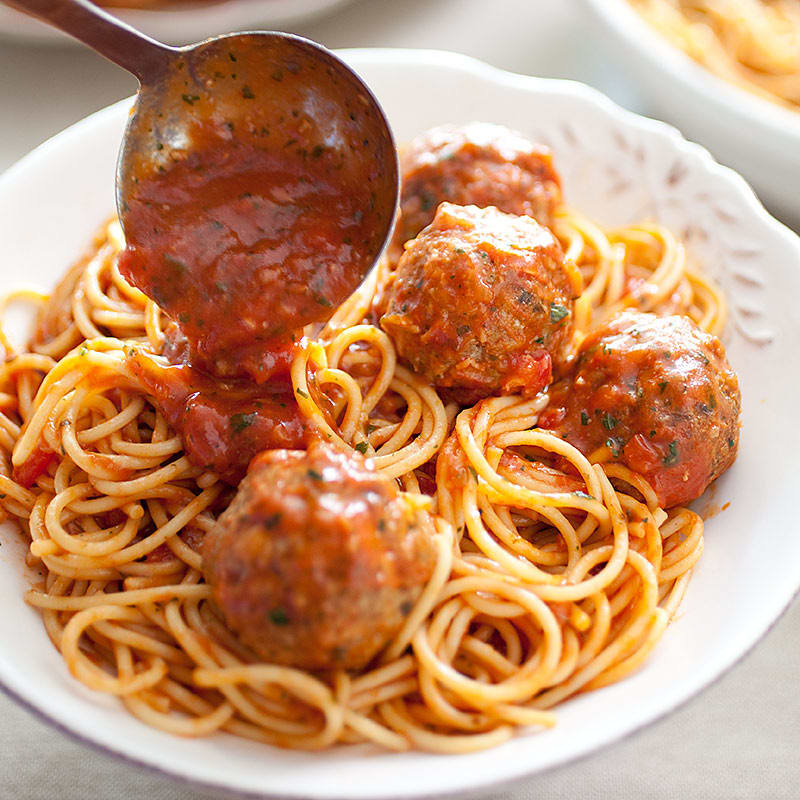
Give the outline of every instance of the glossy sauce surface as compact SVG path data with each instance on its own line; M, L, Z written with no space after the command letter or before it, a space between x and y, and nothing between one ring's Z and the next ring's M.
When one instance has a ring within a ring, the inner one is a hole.
M385 160L377 153L379 124L371 119L365 94L337 104L332 98L350 91L335 72L310 56L285 53L277 44L274 55L253 43L252 53L233 43L231 52L214 52L205 60L188 64L171 90L182 112L177 121L152 119L153 157L125 162L127 192L120 210L128 247L119 261L122 274L151 298L180 326L190 345L192 364L222 377L248 377L260 383L287 369L290 345L305 324L324 320L358 286L373 262L391 222L394 197L383 190L389 182Z
M129 367L153 397L167 420L182 436L187 456L195 465L213 470L226 482L236 485L244 475L252 458L262 450L275 448L302 448L305 444L305 425L293 396L290 384L285 379L276 379L260 384L245 380L222 380L206 374L187 363L167 365L145 352L133 350L127 358Z

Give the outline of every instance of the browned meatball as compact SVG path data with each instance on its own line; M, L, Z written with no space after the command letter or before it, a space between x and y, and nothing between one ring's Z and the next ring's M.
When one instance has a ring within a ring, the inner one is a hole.
M551 223L553 210L561 201L560 179L553 166L551 153L547 148L532 143L519 134L497 124L475 122L462 126L447 125L432 129L413 139L401 154L402 185L400 214L394 237L394 252L399 256L402 244L416 236L432 220L439 203L446 201L461 205L494 206L508 213L531 216L547 226Z
M308 669L362 668L396 635L432 573L435 562L435 547L392 480L380 474L359 454L347 454L315 442L307 451L267 451L254 460L233 501L203 541L203 570L228 626L265 661Z
M534 395L551 381L553 362L560 362L571 334L573 302L582 287L578 270L564 260L561 248L552 233L530 217L505 214L494 208L462 207L443 202L430 226L409 244L398 265L389 292L387 310L380 323L394 341L400 355L451 399L466 405L497 392Z
M629 311L618 315L583 341L573 378L553 387L550 406L539 419L540 426L553 428L587 455L604 446L609 453L649 480L664 508L686 503L700 496L707 486L734 462L737 450L740 397L737 377L728 362L720 340L700 330L687 316L658 317L652 314Z

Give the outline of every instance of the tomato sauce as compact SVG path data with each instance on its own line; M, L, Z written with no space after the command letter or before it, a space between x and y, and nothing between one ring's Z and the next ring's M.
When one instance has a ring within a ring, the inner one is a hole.
M36 481L39 477L47 471L50 465L56 458L56 453L37 446L25 461L20 464L13 467L12 475L12 479L17 483L25 488L30 488Z
M381 158L380 139L364 98L332 102L343 90L335 75L312 60L291 60L276 51L274 69L262 69L265 56L232 51L209 56L200 64L185 68L195 80L171 89L181 110L172 128L169 120L153 119L154 153L126 165L126 195L120 211L128 247L118 263L124 277L154 300L181 328L189 343L192 364L221 377L248 377L260 383L287 370L292 342L306 324L325 320L361 282L377 256L392 219L395 197L383 190L387 185L387 159Z
M361 186L341 186L333 179L339 156L297 145L277 153L235 140L233 133L204 123L197 131L201 149L166 171L141 180L130 203L125 229L130 244L120 260L120 272L178 322L191 344L196 358L213 372L229 376L243 373L260 381L286 368L286 356L293 338L304 324L325 319L353 289L352 274L363 275L370 247L367 216L363 211L370 203Z
M260 384L247 380L221 379L208 375L187 363L178 363L165 366L146 352L134 350L127 357L128 365L154 399L167 420L182 436L186 453L192 463L215 472L228 483L236 485L244 475L252 458L264 449L281 448L295 449L304 447L306 427L287 380L275 379Z
M304 447L305 428L287 374L304 325L325 321L364 278L390 229L395 207L396 158L380 117L366 96L317 56L279 42L244 39L210 48L192 61L178 61L166 91L175 104L174 116L140 102L135 113L145 146L125 154L122 166L125 194L119 211L128 244L118 263L123 276L156 302L168 319L164 360L134 349L127 357L130 369L183 440L189 460L233 484L239 483L252 457L264 449Z

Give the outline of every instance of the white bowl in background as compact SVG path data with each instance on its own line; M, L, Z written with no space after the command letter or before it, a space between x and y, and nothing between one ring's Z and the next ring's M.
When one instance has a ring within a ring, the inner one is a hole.
M691 254L721 282L731 301L732 316L727 338L729 357L739 374L744 398L739 461L718 481L714 501L732 506L707 522L706 545L680 613L642 670L620 683L576 698L558 707L558 725L550 731L520 735L496 749L460 756L378 752L369 746L344 746L322 753L286 752L224 734L202 739L182 739L151 729L126 712L115 698L93 693L73 679L46 635L39 614L22 601L30 580L21 567L25 546L18 535L0 528L0 685L38 715L89 744L165 774L213 787L273 797L336 800L397 799L476 791L567 762L622 737L670 711L709 684L754 645L790 602L800 583L800 540L796 509L797 482L796 455L800 448L796 404L800 389L796 352L800 329L795 299L800 295L800 239L766 213L744 181L670 127L626 112L592 89L579 84L513 75L454 54L408 50L354 50L341 53L376 91L401 142L434 124L482 119L507 124L553 146L569 202L605 224L622 224L653 216L686 237ZM22 279L49 287L88 243L94 230L113 211L115 159L130 100L91 116L38 148L0 178L0 291Z
M725 81L694 61L653 29L626 0L582 0L599 24L594 30L603 37L593 45L620 68L616 79L624 82L637 99L637 107L645 113L677 125L685 135L707 147L719 161L739 171L753 186L768 206L796 227L800 225L800 113L787 109Z
M299 23L330 11L351 0L218 0L214 2L200 2L150 9L111 8L107 10L149 35L166 43L182 45L213 36L239 30L266 29L281 29L287 25ZM40 43L66 43L74 41L50 26L13 9L0 5L0 35Z

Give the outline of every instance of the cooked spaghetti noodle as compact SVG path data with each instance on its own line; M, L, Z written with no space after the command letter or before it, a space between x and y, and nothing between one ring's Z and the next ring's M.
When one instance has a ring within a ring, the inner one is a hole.
M24 291L5 300L24 299L40 306L38 330L26 350L17 353L3 336L7 353L0 382L0 504L30 540L29 564L39 566L46 578L27 594L72 674L88 687L117 696L131 713L150 725L178 735L202 736L219 730L283 747L317 749L343 742L370 742L387 749L460 753L497 745L522 727L554 725L552 707L568 697L618 681L642 665L675 613L703 547L703 520L685 507L662 511L652 488L620 463L592 463L566 441L534 426L548 398L493 397L459 412L422 379L398 363L391 338L368 321L390 273L382 263L321 330L311 330L292 366L292 382L301 412L322 437L371 456L378 470L398 479L437 544L434 573L397 636L374 665L359 673L316 674L260 662L226 627L202 578L199 544L231 496L213 472L196 467L130 365L130 354L145 351L159 359L164 339L160 309L121 277L115 262L124 242L116 220L99 235L88 258L71 270L51 296ZM708 332L720 332L726 307L717 287L687 265L683 246L668 230L650 223L606 232L569 208L560 209L554 226L567 254L584 273L586 288L575 311L579 337L625 306L688 315ZM570 476L544 466L554 453L573 467ZM18 471L33 463L40 473L27 488ZM425 467L438 454L435 482Z
M800 4L795 0L631 0L632 4L649 23L672 43L719 77L792 110L797 110L800 105Z

